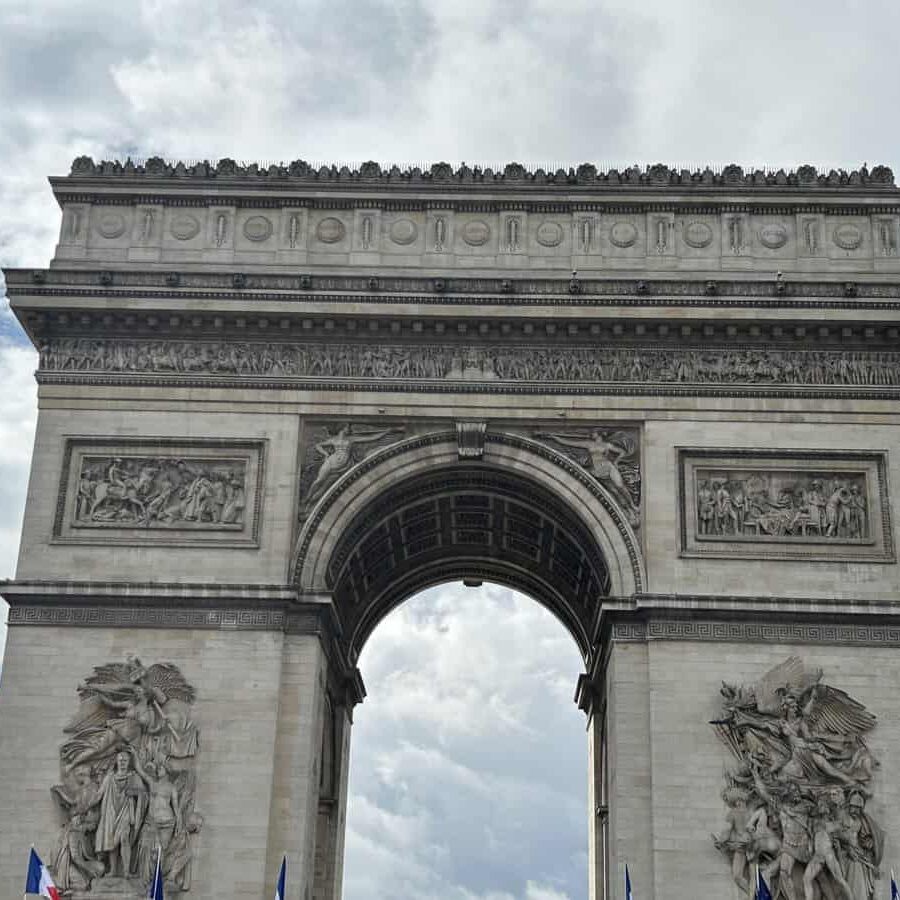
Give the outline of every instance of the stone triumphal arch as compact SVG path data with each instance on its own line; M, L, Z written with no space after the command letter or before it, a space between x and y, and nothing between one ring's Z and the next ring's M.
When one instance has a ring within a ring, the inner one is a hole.
M6 271L11 306L40 353L38 427L16 580L2 584L11 624L0 692L0 890L16 894L26 845L33 840L61 886L77 897L140 897L159 846L169 893L189 898L265 896L285 852L294 900L339 898L352 709L366 693L355 662L379 619L413 593L444 580L495 581L525 592L552 610L574 637L585 664L574 694L588 721L591 897L619 899L625 861L640 897L743 897L757 865L785 900L873 900L900 853L900 626L894 504L900 477L900 195L889 169L777 171L568 170L330 167L79 160L51 184L62 211L59 243L48 269Z

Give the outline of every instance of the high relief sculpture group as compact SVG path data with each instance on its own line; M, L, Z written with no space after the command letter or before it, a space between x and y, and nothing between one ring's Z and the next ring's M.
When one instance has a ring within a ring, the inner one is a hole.
M722 685L723 713L712 725L734 757L722 796L728 808L726 829L712 839L731 862L734 881L750 896L756 866L762 871L774 897L796 900L873 900L885 834L866 809L872 795L871 781L879 764L867 747L866 736L876 725L876 717L843 691L823 683L821 669L809 669L798 659L791 657L751 686Z
M67 892L85 892L101 881L105 887L132 892L132 888L149 885L159 856L166 885L183 892L191 888L192 839L200 830L204 819L195 809L196 782L195 761L199 748L199 730L191 715L195 693L175 665L159 663L146 667L137 658L98 667L77 690L81 701L76 714L64 730L66 735L60 751L61 782L51 789L64 819L52 865L58 889Z

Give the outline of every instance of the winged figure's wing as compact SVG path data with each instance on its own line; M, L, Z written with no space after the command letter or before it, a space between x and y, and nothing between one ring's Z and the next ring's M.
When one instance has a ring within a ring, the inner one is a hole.
M617 431L606 435L605 439L609 442L621 447L623 451L623 457L630 457L634 455L637 449L637 443L633 435L625 431Z
M815 731L842 735L857 734L871 730L877 722L876 716L870 712L860 703L841 690L825 685L814 698L806 714L807 723Z
M787 687L800 694L819 681L822 674L820 669L807 669L802 660L797 656L789 658L768 672L756 683L755 690L758 711L768 714L777 714L781 707L781 692Z
M70 721L63 729L66 734L77 734L102 727L110 716L110 709L105 706L100 698L95 695L82 700L77 711Z
M740 734L733 726L716 723L714 726L715 733L723 743L731 752L736 759L743 760L744 756L742 743Z
M194 701L195 691L185 680L178 667L170 663L158 663L149 667L146 678L150 684L161 691L167 698L180 700L189 703Z
M95 667L93 674L86 679L84 684L78 688L78 692L83 700L97 696L94 686L101 685L108 690L114 686L121 685L123 690L122 699L128 699L132 692L131 683L131 669L127 663L111 663L101 666Z

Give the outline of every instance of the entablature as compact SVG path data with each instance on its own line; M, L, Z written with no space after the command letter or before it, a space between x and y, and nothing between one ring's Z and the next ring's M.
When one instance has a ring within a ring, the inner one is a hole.
M677 172L664 166L601 173L591 164L552 173L511 164L501 172L437 164L426 170L387 169L370 162L356 170L327 166L316 170L300 161L287 166L240 166L230 160L190 165L159 161L96 164L82 157L69 176L50 180L64 214L54 264L73 267L101 262L112 268L180 267L211 268L227 264L249 272L343 267L403 271L418 269L445 273L547 271L682 273L751 272L900 272L900 194L887 167L824 174L803 166L794 173L754 171L730 165L721 171Z

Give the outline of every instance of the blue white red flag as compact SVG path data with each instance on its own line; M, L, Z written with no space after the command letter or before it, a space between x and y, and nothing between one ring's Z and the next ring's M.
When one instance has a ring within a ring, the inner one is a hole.
M163 887L163 875L161 867L161 849L158 849L157 860L153 878L150 887L148 897L152 900L164 900Z
M627 864L625 866L625 900L634 900L632 890L630 875Z
M754 894L754 900L773 900L771 892L761 872L757 867L756 878L756 886Z
M60 894L53 881L46 866L41 860L33 847L30 852L25 890L25 894L33 894L51 898L51 900L60 900Z
M275 893L275 900L285 900L286 863L286 857L283 857Z
M891 873L891 900L900 900L900 890L898 887L893 871Z

